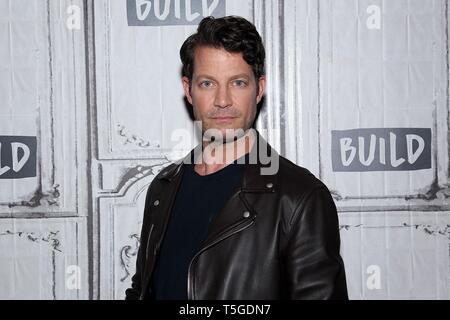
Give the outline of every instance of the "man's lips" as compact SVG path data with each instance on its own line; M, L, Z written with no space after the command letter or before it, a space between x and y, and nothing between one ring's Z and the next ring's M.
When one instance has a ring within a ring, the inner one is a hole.
M232 122L235 117L225 116L223 117L215 117L213 118L216 123L225 123Z

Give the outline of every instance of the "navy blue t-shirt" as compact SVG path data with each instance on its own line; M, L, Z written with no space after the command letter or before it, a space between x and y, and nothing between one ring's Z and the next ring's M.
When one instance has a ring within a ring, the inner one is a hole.
M189 262L199 250L202 242L207 236L209 226L214 217L225 205L230 198L241 186L244 164L236 164L237 160L214 173L202 176L195 172L193 164L183 164L185 168L166 231L158 257L152 279L152 296L159 300L187 300L187 281Z

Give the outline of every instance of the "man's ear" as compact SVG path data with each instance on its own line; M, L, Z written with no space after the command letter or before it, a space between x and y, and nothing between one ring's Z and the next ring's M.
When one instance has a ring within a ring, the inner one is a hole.
M260 76L258 80L258 90L256 100L257 100L257 104L260 102L265 92L266 80L266 76Z
M192 99L190 87L190 81L188 77L184 76L182 78L183 87L185 95L190 104L192 105Z

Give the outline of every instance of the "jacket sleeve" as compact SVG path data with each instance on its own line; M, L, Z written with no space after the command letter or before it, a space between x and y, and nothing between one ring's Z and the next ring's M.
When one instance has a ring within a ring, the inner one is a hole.
M287 283L290 299L348 299L344 266L340 253L340 238L337 211L333 200L327 188L322 185L314 189L300 200L290 220L290 228L287 239L286 256Z
M149 215L150 215L149 211L150 191L151 185L147 191L145 203L144 214L140 237L140 243L137 256L136 265L136 271L131 280L131 287L125 290L125 300L136 300L140 299L142 293L143 277L144 275L143 270L145 263L145 256L147 241L149 234L149 226L150 220Z

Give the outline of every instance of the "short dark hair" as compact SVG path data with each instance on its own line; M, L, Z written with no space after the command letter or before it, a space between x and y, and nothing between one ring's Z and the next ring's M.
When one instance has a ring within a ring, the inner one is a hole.
M251 66L256 79L265 74L265 51L261 37L253 24L244 18L237 16L228 16L220 18L215 18L211 16L203 19L198 26L197 33L193 34L186 39L180 50L180 57L183 64L182 75L187 77L192 80L194 65L194 55L195 49L199 46L208 46L216 48L222 48L231 53L242 53L245 61Z

